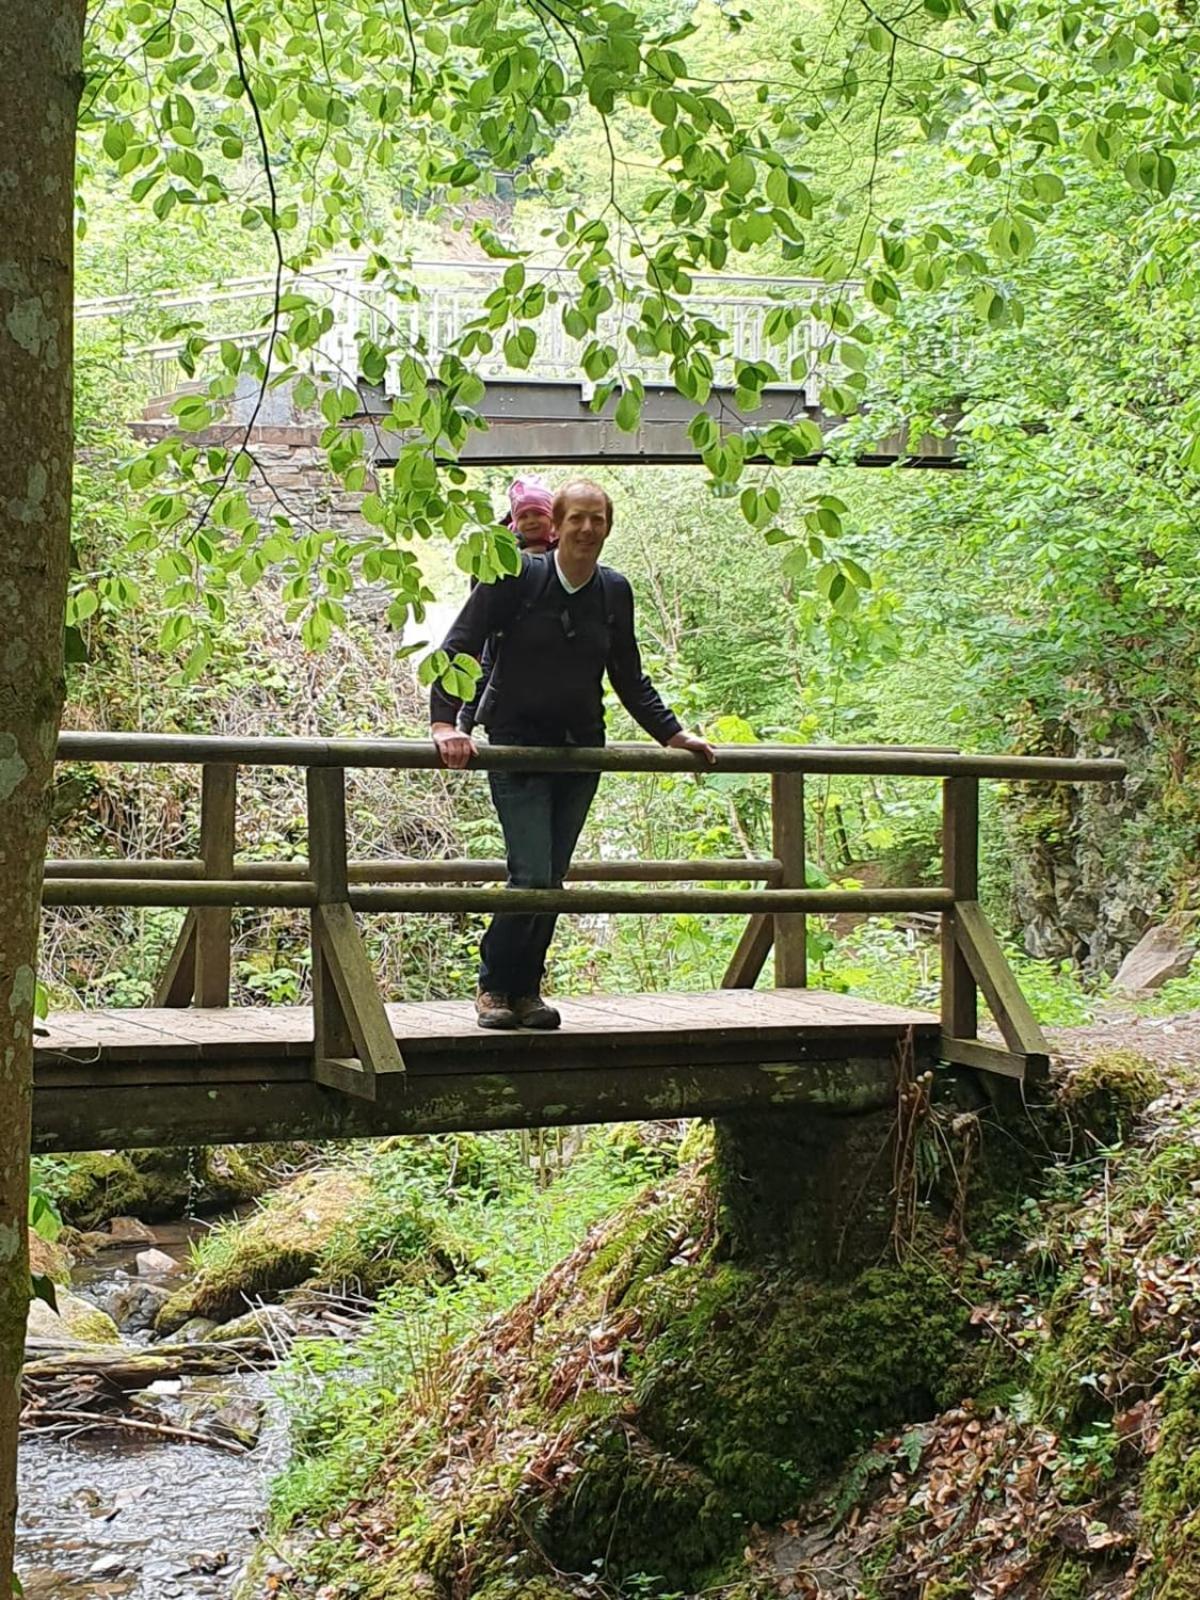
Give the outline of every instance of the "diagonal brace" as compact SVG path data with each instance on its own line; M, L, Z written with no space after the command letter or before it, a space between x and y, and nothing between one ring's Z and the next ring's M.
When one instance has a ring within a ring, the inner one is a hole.
M317 957L331 981L344 1025L358 1062L352 1064L341 1056L330 1056L328 1065L336 1069L334 1086L374 1099L376 1076L405 1072L405 1064L393 1033L377 983L350 908L345 904L318 905L312 913ZM322 1078L323 1053L317 1040L316 1076Z
M1025 997L990 924L977 901L962 901L955 905L952 920L955 941L986 1001L1011 1053L1019 1056L1048 1058L1049 1048L1045 1036Z

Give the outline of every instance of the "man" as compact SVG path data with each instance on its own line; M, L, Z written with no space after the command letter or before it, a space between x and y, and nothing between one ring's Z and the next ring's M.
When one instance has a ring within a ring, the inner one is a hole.
M553 501L552 518L558 545L550 554L523 558L520 575L476 587L446 638L443 650L478 656L487 638L499 635L496 662L478 713L492 744L600 746L604 743L602 680L605 671L627 711L658 742L716 760L711 744L684 731L643 671L635 634L632 590L623 575L598 563L612 524L612 501L597 484L579 479L560 488ZM524 773L490 772L491 793L505 834L510 888L561 888L598 783L598 773ZM560 1014L540 997L546 955L556 916L498 914L483 937L476 1014L481 1027L555 1029ZM473 739L454 725L459 703L436 683L431 694L431 731L445 765L460 770L477 754Z

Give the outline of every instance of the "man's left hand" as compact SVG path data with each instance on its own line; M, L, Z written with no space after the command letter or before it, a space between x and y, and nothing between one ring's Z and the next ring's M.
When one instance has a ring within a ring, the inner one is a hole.
M716 750L709 742L695 735L682 731L668 739L668 747L684 750L703 757L710 765L715 765L717 760Z

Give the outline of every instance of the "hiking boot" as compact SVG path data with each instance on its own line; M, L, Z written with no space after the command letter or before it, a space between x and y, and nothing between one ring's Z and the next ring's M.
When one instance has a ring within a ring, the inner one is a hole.
M485 1028L510 1030L519 1027L517 1015L505 996L497 992L479 991L475 1001L475 1008L478 1025Z
M538 993L533 995L514 998L511 1003L518 1025L523 1028L538 1030L558 1029L562 1020L558 1010L546 1003Z

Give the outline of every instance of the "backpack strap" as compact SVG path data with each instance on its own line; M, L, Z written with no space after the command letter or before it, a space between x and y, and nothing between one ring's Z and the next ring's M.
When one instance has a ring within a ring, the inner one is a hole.
M597 570L602 606L605 613L605 621L610 634L616 623L616 613L615 609L617 586L614 582L613 570L603 565L598 565Z
M541 603L555 578L554 556L548 552L537 558L529 557L524 586L526 590L516 615L515 621L522 620ZM542 564L534 571L534 560ZM527 575L533 573L532 578Z
M488 641L491 657L490 669L486 681L481 679L478 693L473 709L473 720L485 725L496 704L502 679L503 649L506 634L532 612L543 600L555 575L552 558L534 557L522 553L522 571L515 578L515 608L502 626L494 630ZM534 564L540 560L540 568Z

